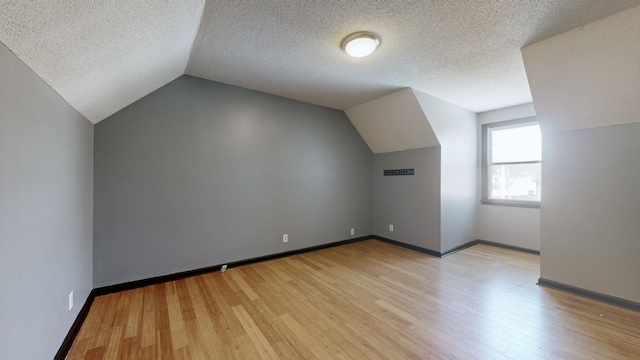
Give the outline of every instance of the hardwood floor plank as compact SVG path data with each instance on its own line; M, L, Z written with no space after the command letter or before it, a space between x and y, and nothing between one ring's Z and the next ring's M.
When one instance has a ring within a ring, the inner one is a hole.
M192 360L190 349L189 347L183 347L177 350L174 350L173 354L173 358L176 360Z
M238 344L241 351L245 359L249 360L254 359L263 359L264 357L251 339L247 333L243 333L234 339Z
M109 359L119 359L120 350L124 337L123 335L124 331L122 325L118 325L112 328L111 335L106 349L104 354L104 358Z
M169 360L173 360L173 349L169 316L169 312L166 293L166 284L158 284L155 294L155 313L156 335L155 343L156 345L156 356L158 359Z
M104 355L106 348L105 346L99 346L101 347L96 347L89 350L86 354L84 358L86 360L100 360L104 358Z
M327 351L324 347L319 344L303 327L292 318L290 314L287 313L280 316L280 317L283 322L295 335L300 342L307 348L314 358L329 359L333 358Z
M237 305L232 307L233 311L253 343L261 355L263 359L278 359L278 357L270 343L266 338L247 311L243 305Z
M133 289L130 295L131 299L129 304L129 308L127 312L125 334L124 333L125 338L133 337L138 335L140 330L140 321L143 314L142 310L144 297L144 289Z
M154 345L149 346L145 347L141 347L138 351L138 355L137 355L136 359L143 360L150 360L157 359L156 352L156 347L154 342Z
M68 360L109 359L450 359L640 359L640 313L535 285L539 275L539 256L483 245L477 245L441 259L379 241L370 240L232 269L224 273L213 273L96 298L68 355Z
M232 271L228 275L233 282L237 284L247 297L251 300L255 300L259 299L259 297L248 284L239 272Z
M155 289L158 287L149 286L142 289L143 291L142 327L141 332L141 342L140 346L144 348L151 347L155 347L155 341L156 337L155 330Z
M170 332L171 336L172 350L176 353L175 351L189 346L187 334L182 314L181 304L176 288L176 282L170 282L166 284L167 310L169 318ZM186 356L185 354L180 356Z
M192 307L193 307L194 317L186 321L187 333L190 347L193 349L192 353L194 358L224 358L223 344L220 339L216 334L216 330L211 320L210 314L207 310L202 292L200 291L199 284L194 278L186 279L186 288L187 292L190 296Z
M124 294L118 293L97 298L98 301L104 301L105 303L100 312L92 315L96 316L95 325L95 329L94 336L91 336L90 349L106 346L108 344L111 333L111 330L113 326L113 320L120 297L125 296Z
M229 330L229 326L227 324L227 316L212 316L210 315L211 322L215 331L208 339L203 333L203 341L215 342L216 344L213 350L209 350L209 354L213 351L216 355L211 358L238 359L246 359L241 348L241 343L237 340L239 336L246 335L244 332L235 335ZM225 356L220 355L221 349ZM227 311L225 315L229 314ZM222 349L218 348L220 345ZM208 307L209 310L212 307Z
M137 355L140 348L140 340L138 336L128 337L126 335L126 328L125 328L122 342L120 348L119 353L117 359L138 359Z
M215 358L216 353L208 349L206 345L213 343L211 341L203 342L202 338L201 333L207 333L204 331L201 332L200 327L196 319L191 319L185 322L185 328L187 333L188 343L188 347L191 351L190 350L190 355L195 359L200 359Z
M74 342L74 347L73 351L69 351L66 360L79 360L84 359L87 352L89 348L89 339L87 338L82 339L76 338Z

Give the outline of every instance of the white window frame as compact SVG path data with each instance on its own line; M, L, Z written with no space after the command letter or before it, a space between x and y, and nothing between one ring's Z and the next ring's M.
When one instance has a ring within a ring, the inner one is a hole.
M481 203L485 205L495 205L534 208L540 208L540 201L513 200L509 199L495 199L489 198L490 188L490 173L489 169L490 165L505 164L526 164L541 163L541 161L522 161L490 164L490 152L489 129L525 126L538 123L536 116L524 118L485 124L482 125L482 172L481 197Z

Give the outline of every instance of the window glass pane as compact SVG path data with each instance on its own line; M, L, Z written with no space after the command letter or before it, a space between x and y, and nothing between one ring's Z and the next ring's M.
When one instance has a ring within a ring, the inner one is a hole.
M499 128L491 130L491 163L527 161L541 161L541 134L538 124L531 124L522 126L507 128Z
M541 195L541 163L534 163L531 164L491 165L490 191L489 198L496 199L504 199L524 201L540 201Z

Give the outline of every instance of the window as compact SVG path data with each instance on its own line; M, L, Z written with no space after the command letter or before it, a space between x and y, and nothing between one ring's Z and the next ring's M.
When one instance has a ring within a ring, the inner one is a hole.
M482 173L483 182L482 187L482 203L486 204L531 207L539 207L541 196L541 134L539 126L535 117L520 119L482 125L482 156L483 160Z

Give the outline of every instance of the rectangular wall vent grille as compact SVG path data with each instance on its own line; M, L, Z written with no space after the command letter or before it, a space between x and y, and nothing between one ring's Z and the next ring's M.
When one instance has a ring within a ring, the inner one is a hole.
M386 176L408 175L414 175L414 170L413 168L411 169L399 169L387 170L383 170L383 175Z

